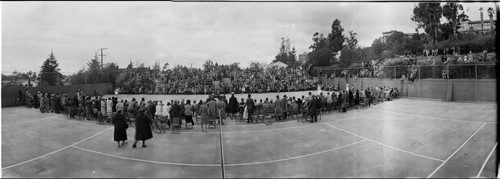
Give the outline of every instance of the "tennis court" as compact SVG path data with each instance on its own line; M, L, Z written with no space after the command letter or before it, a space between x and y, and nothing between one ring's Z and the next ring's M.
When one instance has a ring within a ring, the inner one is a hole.
M113 127L109 125L99 125L90 121L67 119L61 114L49 114L22 107L2 108L2 177L184 177L188 178L259 177L477 177L496 177L497 123L497 103L464 103L409 99L398 99L364 109L353 110L346 113L337 113L322 115L318 123L302 123L295 120L275 123L271 125L259 124L249 124L228 120L222 128L211 129L202 133L198 123L193 130L182 129L180 134L159 134L155 133L152 140L147 141L148 148L131 148L135 132L134 127L127 129L129 144L118 149L113 139Z

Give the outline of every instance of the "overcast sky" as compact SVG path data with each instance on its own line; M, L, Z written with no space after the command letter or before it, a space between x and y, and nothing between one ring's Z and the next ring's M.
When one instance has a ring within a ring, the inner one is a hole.
M334 19L339 19L346 35L348 30L358 33L359 46L364 47L370 46L374 39L381 36L383 31L398 30L408 33L415 32L415 23L410 20L415 3L301 3L265 2L261 3L251 2L208 3L194 2L186 3L172 2L1 2L2 30L2 72L10 72L16 70L21 72L40 71L40 67L52 49L64 74L75 73L84 67L97 51L98 48L108 48L105 52L104 62L117 62L121 68L126 67L131 60L134 65L142 63L151 67L157 58L162 64L167 62L172 66L177 64L196 67L200 67L208 59L224 64L239 62L241 67L245 67L252 61L269 63L278 52L281 37L288 37L298 54L311 51L307 48L312 44L312 35L316 32L328 34ZM468 14L471 20L479 20L479 7L494 7L494 3L464 3L464 7L469 8Z

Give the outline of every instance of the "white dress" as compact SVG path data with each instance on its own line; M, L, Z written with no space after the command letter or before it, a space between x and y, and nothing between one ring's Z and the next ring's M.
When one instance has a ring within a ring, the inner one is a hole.
M113 103L112 100L108 99L106 103L107 116L110 117L112 117L112 107Z
M162 106L164 105L157 104L156 107L155 115L158 116L160 116L162 113Z
M248 119L248 113L247 106L245 106L243 115L243 119Z

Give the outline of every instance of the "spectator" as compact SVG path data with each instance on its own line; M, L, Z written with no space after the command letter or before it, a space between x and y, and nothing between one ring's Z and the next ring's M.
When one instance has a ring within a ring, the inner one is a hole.
M253 123L252 118L251 118L253 113L254 107L254 102L252 98L251 99L251 94L248 94L248 98L246 102L246 106L248 113L248 118L247 123Z
M192 101L188 100L187 99L186 104L184 107L184 115L186 123L186 124L191 122L192 126L194 126L194 122L192 118L194 110L194 108L191 104L191 102Z
M152 135L150 119L146 114L147 109L143 106L139 108L137 117L136 122L136 128L135 141L132 147L136 149L136 145L139 140L142 140L142 146L143 148L147 147L145 143L145 141L150 139L153 137Z
M125 116L122 113L122 109L118 109L117 112L117 113L113 118L112 122L114 126L114 142L115 140L118 144L118 147L120 147L126 144L127 136L126 130L128 127ZM120 141L122 142L120 145Z

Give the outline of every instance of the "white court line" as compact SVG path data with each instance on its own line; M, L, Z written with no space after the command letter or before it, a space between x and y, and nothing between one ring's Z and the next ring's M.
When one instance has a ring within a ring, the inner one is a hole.
M388 145L371 139L358 135L343 129L332 125L327 123L324 123L327 125L334 128L350 134L361 138L367 140L384 146L389 148L397 150L403 152L413 155L429 159L437 161L443 162L443 160L427 156L426 156L412 152L402 149L391 146Z
M140 162L157 164L168 165L188 166L205 167L219 167L222 165L218 164L196 164L178 163L166 162L154 161L138 159L120 156L105 153L79 147L75 146L71 146L71 147L85 151L93 153L107 156L117 158L128 160L136 161Z
M54 116L50 116L52 117L48 117L39 119L31 120L20 122L15 123L3 124L1 125L2 127L7 126L19 124L31 122L34 122L48 119L56 117Z
M476 177L477 178L479 178L485 167L487 162L488 161L495 150L497 146L498 143L495 143L494 147L492 149L486 159L482 165L482 166L479 171Z
M269 163L284 161L296 159L320 154L336 150L354 145L363 142L367 140L362 139L364 140L357 141L350 144L345 145L331 149L323 151L313 153L299 156L287 158L274 160L259 162L244 163L232 164L225 164L225 166L238 166L249 165L253 165Z
M101 125L93 123L78 121L78 119L70 120L72 119L65 119L57 117L52 117L57 120L70 122L84 124L96 126L106 127L107 126L114 126L112 125ZM85 120L87 119L82 119Z
M483 123L483 125L474 132L462 145L458 148L443 162L431 173L426 177L429 178L433 176L431 175L434 175L443 165L457 153L470 139L475 136L476 133L483 128L486 124L487 123Z
M97 136L114 128L112 127L110 128L109 128L92 136L75 143L73 143L73 144L57 150L52 152L35 158L22 162L12 165L2 168L2 170L10 168L24 164L41 158L51 155L66 149L71 147L88 140Z
M496 123L498 122L488 121L469 121L463 120L451 119L436 117L431 116L427 116L415 114L407 113L403 112L399 112L383 109L375 107L374 108L374 109L382 111L386 111L387 112L403 114L410 115L418 117L428 118L435 119L444 120L460 122L466 122L483 123Z

